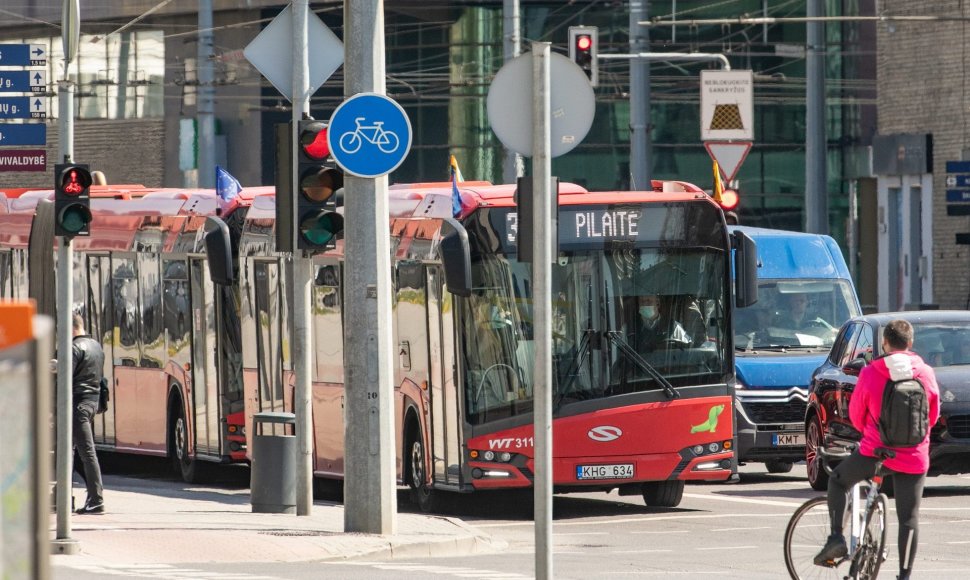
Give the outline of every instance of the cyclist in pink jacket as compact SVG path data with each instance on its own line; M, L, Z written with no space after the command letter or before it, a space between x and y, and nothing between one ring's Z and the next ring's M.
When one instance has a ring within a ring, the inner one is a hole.
M886 447L895 451L895 457L885 460L884 467L892 472L895 485L895 501L899 524L899 537L898 541L900 568L899 579L909 580L918 542L919 507L929 463L929 428L922 442L913 447L890 447L883 445L878 426L882 405L884 388L889 380L898 381L913 378L918 379L926 391L928 406L928 424L931 428L939 418L939 390L933 369L925 363L919 355L910 351L913 343L913 329L909 322L902 320L892 320L884 329L882 346L885 356L876 360L861 371L851 397L849 410L851 422L863 435L859 448L834 469L828 485L828 503L831 522L831 533L825 546L815 558L815 564L824 565L847 554L847 548L842 528L846 507L848 491L857 483L874 475L877 461L875 450L880 447Z

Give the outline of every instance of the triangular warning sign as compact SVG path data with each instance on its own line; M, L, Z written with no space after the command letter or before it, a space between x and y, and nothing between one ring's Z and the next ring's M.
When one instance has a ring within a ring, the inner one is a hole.
M727 182L732 181L740 168L752 146L752 142L723 142L709 141L704 144L711 158L718 163L722 174Z

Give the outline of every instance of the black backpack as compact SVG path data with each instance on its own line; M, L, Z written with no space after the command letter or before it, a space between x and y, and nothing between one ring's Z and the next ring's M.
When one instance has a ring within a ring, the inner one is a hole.
M898 381L888 380L885 385L879 422L879 431L883 444L890 447L912 447L922 443L928 431L928 401L925 389L919 379L911 378Z

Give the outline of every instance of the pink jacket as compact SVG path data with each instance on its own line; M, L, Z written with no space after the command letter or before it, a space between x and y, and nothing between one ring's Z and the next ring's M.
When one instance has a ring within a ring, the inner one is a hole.
M891 376L895 381L916 377L926 389L929 406L929 424L931 428L937 422L940 413L939 400L939 390L933 369L924 363L919 354L908 352L897 352L877 360L862 369L850 399L849 414L853 426L864 434L859 449L863 455L875 457L875 449L882 446L878 425L885 385ZM914 474L927 473L929 466L929 432L926 437L919 445L909 448L895 448L896 457L885 461L885 467L898 472Z

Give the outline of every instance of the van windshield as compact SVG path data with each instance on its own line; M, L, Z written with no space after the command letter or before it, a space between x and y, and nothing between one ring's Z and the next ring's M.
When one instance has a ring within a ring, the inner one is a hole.
M793 348L827 348L831 347L843 322L860 314L850 283L844 280L778 280L767 279L759 281L759 300L752 307L736 310L735 331L735 341L738 349Z

